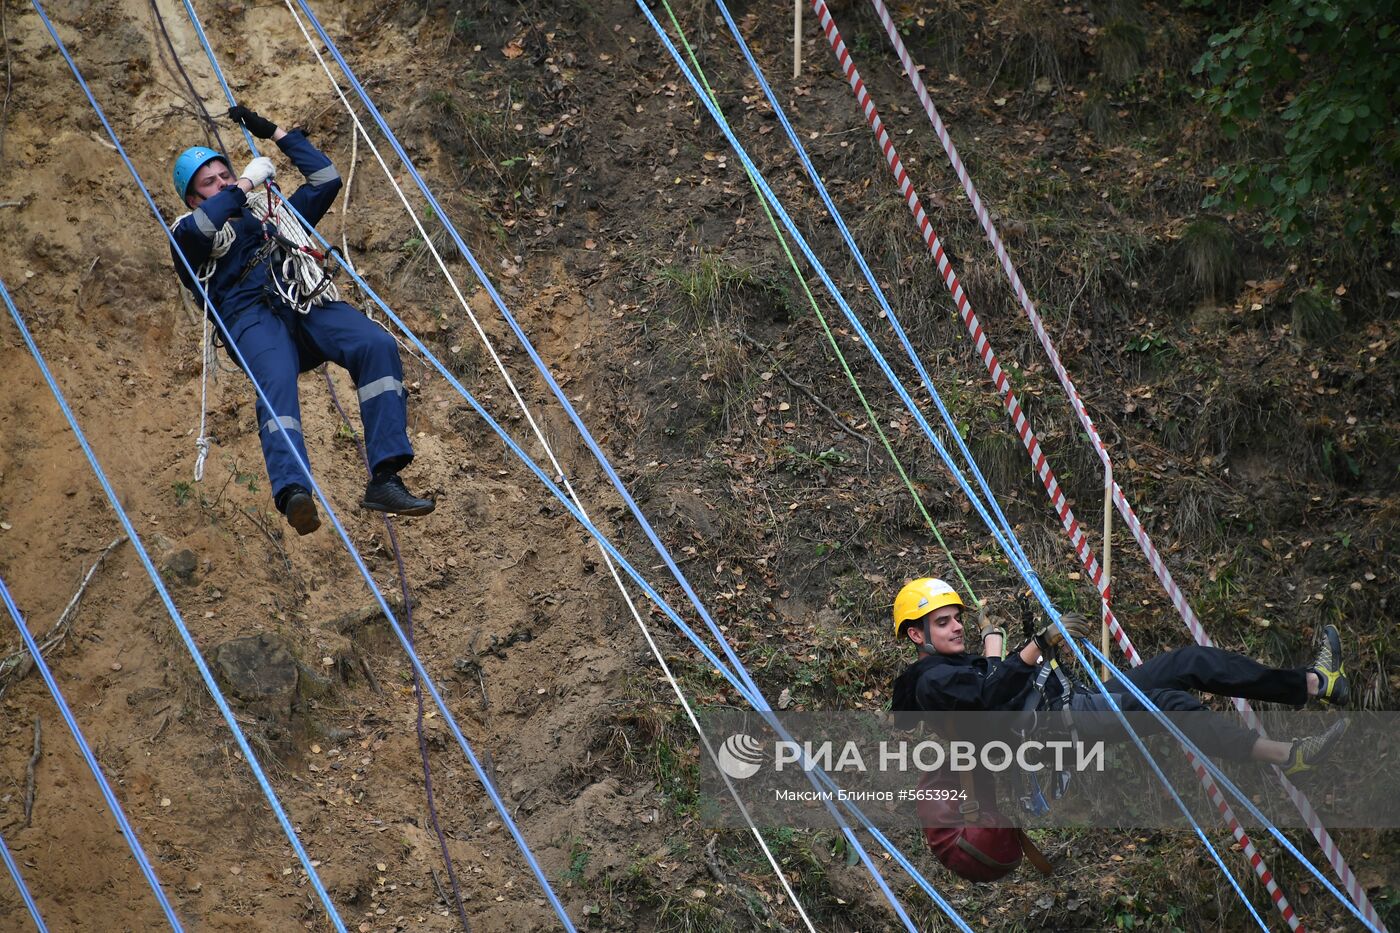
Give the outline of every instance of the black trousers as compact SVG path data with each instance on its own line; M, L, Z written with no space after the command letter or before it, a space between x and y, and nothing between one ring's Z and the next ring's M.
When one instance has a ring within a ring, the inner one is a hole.
M1211 712L1188 689L1223 696L1301 706L1307 702L1306 668L1273 669L1241 654L1218 648L1192 645L1161 654L1124 674L1158 708L1169 713L1192 713L1197 715L1173 716L1173 721L1201 750L1213 756L1247 761L1258 735L1250 729ZM1083 738L1127 741L1128 737L1102 694L1076 692L1071 702L1072 712L1100 715L1071 717ZM1147 708L1114 677L1104 684L1121 711L1143 713ZM1155 717L1135 716L1131 723L1139 734L1167 731Z

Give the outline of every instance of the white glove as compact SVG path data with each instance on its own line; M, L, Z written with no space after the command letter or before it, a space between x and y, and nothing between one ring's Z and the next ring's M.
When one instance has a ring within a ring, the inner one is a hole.
M275 176L276 169L274 163L270 158L263 156L253 159L241 173L240 179L247 179L255 189Z

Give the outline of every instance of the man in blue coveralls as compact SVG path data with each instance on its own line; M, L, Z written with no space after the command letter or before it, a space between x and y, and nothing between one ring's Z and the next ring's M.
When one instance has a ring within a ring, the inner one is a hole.
M330 360L348 369L356 385L372 475L361 503L363 508L400 515L426 515L434 510L435 500L412 495L397 474L414 458L406 430L406 397L401 363L394 337L337 296L327 274L310 257L320 254L295 242L306 237L285 205L267 214L268 193L258 190L275 176L275 164L265 156L253 159L239 177L234 176L226 156L206 147L191 147L176 160L173 174L176 191L191 211L172 228L178 248L203 283L227 339L233 342L249 375L262 387L273 410L260 398L256 407L261 444L277 508L301 536L318 529L320 521L308 478L288 448L287 438L305 463L309 463L301 427L297 375ZM228 115L261 139L272 139L307 179L286 201L313 226L324 216L341 187L341 178L327 157L313 146L301 130L286 131L244 106L231 107ZM171 248L177 271L186 287L198 295L185 265ZM308 267L319 280L307 285L304 274Z

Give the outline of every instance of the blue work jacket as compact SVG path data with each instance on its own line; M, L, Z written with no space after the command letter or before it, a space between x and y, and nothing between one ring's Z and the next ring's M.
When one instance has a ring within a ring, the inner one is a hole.
M276 312L289 312L271 287L268 276L277 274L266 260L251 266L249 261L265 242L264 226L245 208L247 196L238 186L231 186L212 196L176 225L172 233L179 249L196 273L211 254L215 235L226 222L232 222L237 236L228 253L220 259L207 287L213 309L235 340L238 335L237 320L247 309L261 303L271 304ZM342 186L341 178L329 159L307 140L302 130L292 130L276 143L307 180L286 200L313 226L325 215ZM200 301L199 293L173 245L171 255L182 282Z

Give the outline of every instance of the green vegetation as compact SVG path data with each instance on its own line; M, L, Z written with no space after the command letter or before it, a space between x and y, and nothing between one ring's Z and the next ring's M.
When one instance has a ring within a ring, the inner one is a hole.
M717 313L723 305L733 300L742 289L756 281L752 268L732 262L722 255L702 252L697 261L685 267L673 265L663 267L659 273L660 277L678 292L691 311L698 313Z
M1273 0L1248 18L1215 35L1192 70L1207 83L1198 93L1219 117L1226 138L1248 143L1238 160L1219 165L1214 177L1219 186L1202 204L1208 208L1259 207L1272 219L1265 243L1299 244L1311 228L1323 194L1345 192L1341 221L1347 235L1400 235L1400 112L1400 3L1395 0ZM1228 5L1203 0L1194 4L1225 13Z

